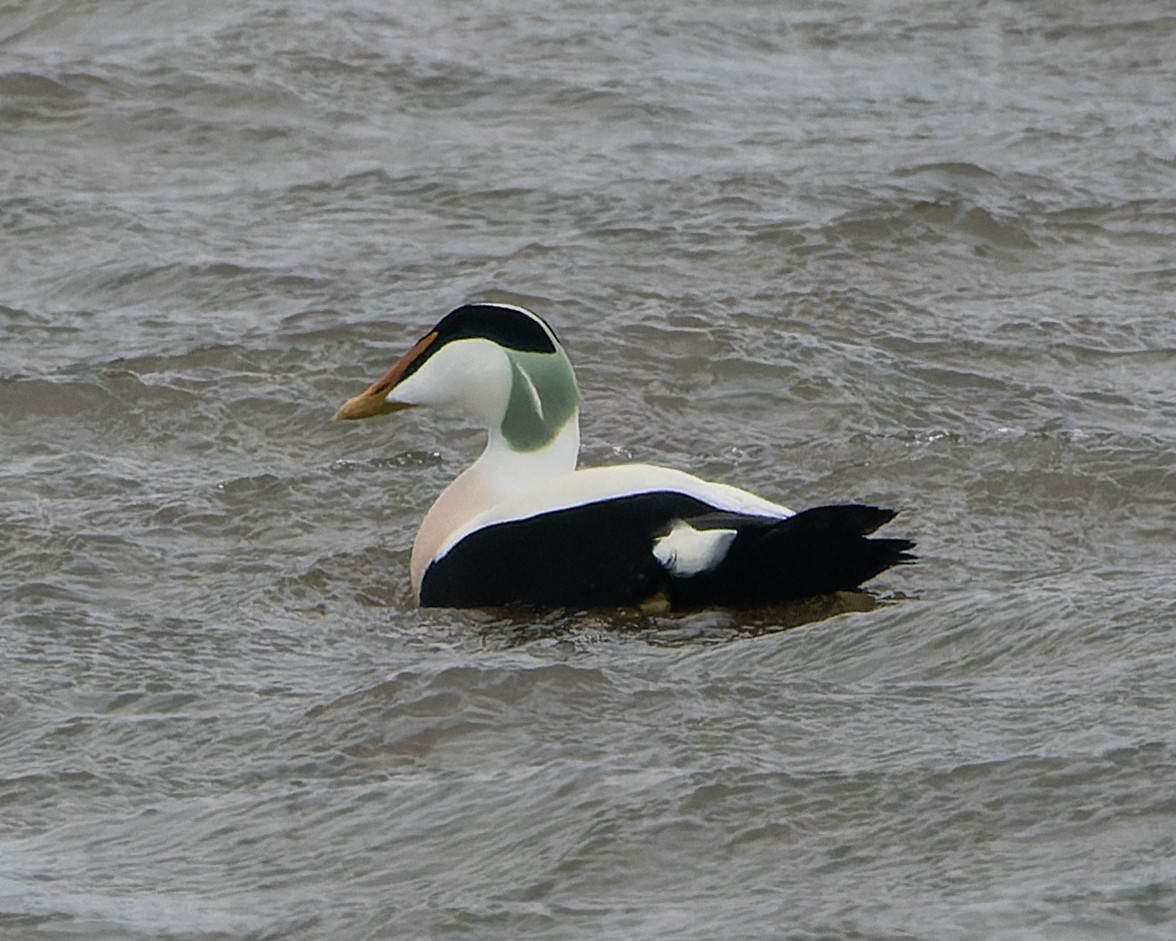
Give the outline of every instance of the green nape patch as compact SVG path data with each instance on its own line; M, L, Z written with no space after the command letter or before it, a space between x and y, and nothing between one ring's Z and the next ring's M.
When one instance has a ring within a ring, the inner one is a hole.
M553 440L578 407L578 391L570 362L562 350L552 353L523 352L511 350L508 354L512 369L512 386L501 430L510 446L519 451L533 451L542 448Z

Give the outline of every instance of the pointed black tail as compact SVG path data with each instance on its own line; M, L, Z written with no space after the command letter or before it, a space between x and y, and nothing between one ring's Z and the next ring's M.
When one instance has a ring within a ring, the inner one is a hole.
M894 565L914 561L915 557L909 551L915 547L914 541L898 538L866 538L896 516L896 511L865 505L849 504L816 507L799 513L765 533L765 551L770 547L780 567L777 571L783 585L806 595L854 589Z
M896 516L896 511L858 504L813 507L782 521L743 518L739 533L725 559L712 574L675 586L673 603L688 606L717 603L738 605L779 603L856 588L894 565L915 561L913 541L899 538L867 538L872 533Z

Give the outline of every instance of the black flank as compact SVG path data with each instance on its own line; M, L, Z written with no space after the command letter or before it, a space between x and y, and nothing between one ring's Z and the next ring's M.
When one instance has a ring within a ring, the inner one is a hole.
M472 533L427 568L421 590L422 606L477 607L518 603L549 607L583 608L633 606L664 591L675 609L687 610L714 605L743 606L783 602L855 588L891 566L912 560L913 542L903 539L870 539L866 537L895 516L894 512L864 505L817 506L782 521L724 512L690 496L671 492L652 492L611 499L493 525ZM653 541L681 518L700 529L733 528L739 532L724 559L711 571L687 578L671 577L652 554Z
M549 607L588 608L634 606L665 588L666 574L652 553L653 534L665 528L670 520L712 512L714 508L689 496L669 492L653 492L601 501L489 526L470 534L427 568L420 591L422 606L473 607L518 603Z

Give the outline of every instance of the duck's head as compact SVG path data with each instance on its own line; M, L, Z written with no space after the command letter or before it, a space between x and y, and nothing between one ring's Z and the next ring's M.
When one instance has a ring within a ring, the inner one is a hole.
M570 361L551 328L538 316L523 308L504 304L468 304L453 310L368 389L344 403L335 414L336 420L352 420L393 413L417 405L447 406L484 423L492 435L499 434L510 449L525 452L545 448L578 413L578 390Z

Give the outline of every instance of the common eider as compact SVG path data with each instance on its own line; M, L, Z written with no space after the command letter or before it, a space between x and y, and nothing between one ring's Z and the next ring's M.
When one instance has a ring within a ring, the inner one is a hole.
M798 512L732 486L707 481L678 470L643 464L577 469L579 447L578 388L570 360L549 324L531 311L507 304L474 303L452 310L375 383L337 409L336 420L369 418L417 406L447 406L485 425L489 437L483 454L442 492L425 516L412 548L410 571L416 597L423 607L492 607L516 604L576 609L642 606L655 599L675 610L763 605L853 589L890 567L913 559L907 538L865 538L896 515L893 511L860 504L824 505Z

